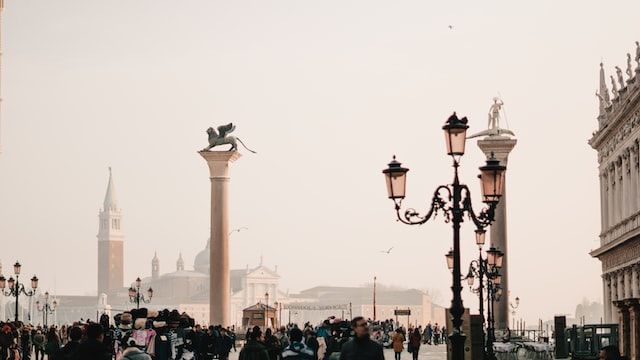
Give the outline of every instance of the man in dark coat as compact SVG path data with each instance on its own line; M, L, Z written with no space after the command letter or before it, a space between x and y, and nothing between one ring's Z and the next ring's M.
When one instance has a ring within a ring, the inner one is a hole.
M87 340L83 342L78 346L78 350L73 358L75 360L109 360L111 359L109 351L103 342L104 338L104 330L100 324L93 323L87 326Z
M75 326L70 328L68 332L70 341L63 347L56 352L52 358L52 360L72 360L74 357L80 345L80 341L82 337L82 328Z
M239 355L239 360L270 360L266 346L260 342L262 333L259 327L255 326L252 331L249 339L246 344L241 351Z
M355 333L356 337L343 345L340 355L340 360L358 360L362 359L373 360L384 360L383 349L381 345L370 339L368 326L367 322L364 318L359 316L354 318L352 321L352 327Z

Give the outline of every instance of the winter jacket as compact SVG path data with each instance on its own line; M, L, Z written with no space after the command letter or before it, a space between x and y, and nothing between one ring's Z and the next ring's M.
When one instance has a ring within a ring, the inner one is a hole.
M152 360L151 356L147 354L139 349L134 347L130 347L126 349L125 349L123 353L123 356L121 360Z
M241 351L239 355L239 360L270 360L270 358L267 349L263 344L256 340L249 340L246 344Z
M392 340L394 352L402 352L404 349L404 344L405 339L404 335L400 332L398 330L393 336Z
M282 359L293 360L310 360L314 359L314 354L313 350L309 349L306 345L300 342L294 342L287 346L282 353Z
M381 345L367 337L363 339L355 338L344 344L341 350L340 356L340 360L384 360L383 349Z
M60 349L53 355L52 359L55 360L72 360L79 346L79 342L73 341L69 341L65 346Z
M78 349L73 358L73 360L110 360L111 356L108 350L104 344L96 340L89 339L78 346Z

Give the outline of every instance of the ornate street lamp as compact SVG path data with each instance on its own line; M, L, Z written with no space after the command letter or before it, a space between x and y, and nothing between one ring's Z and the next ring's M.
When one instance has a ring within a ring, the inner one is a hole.
M43 313L43 324L46 329L48 326L48 315L52 314L55 312L58 305L58 301L54 299L52 302L49 302L50 295L48 291L44 295L44 304L39 301L36 301L36 306L38 311Z
M25 284L19 282L19 278L21 271L21 265L18 261L14 265L14 271L15 279L11 276L7 281L4 276L0 275L0 292L5 296L11 297L15 297L15 322L18 322L19 314L19 297L21 294L28 297L34 296L38 285L38 278L34 275L31 279L31 290L27 290L24 285ZM6 288L8 284L8 290Z
M494 335L492 309L493 307L491 289L488 288L494 285L499 286L501 280L501 276L499 272L502 266L502 259L504 255L502 252L492 247L486 251L487 256L483 258L482 247L480 244L478 258L470 263L468 274L466 277L467 282L472 292L478 294L479 298L479 312L481 317L482 327L484 331L485 318L484 315L484 300L485 280L486 278L487 298L487 312L488 324L487 329L488 335L486 339L486 349L483 347L483 358L490 360L496 359L493 349ZM475 277L479 278L479 283L477 288L473 288ZM476 231L476 237L477 243L480 243L477 238L481 235ZM484 332L483 330L482 337L484 340ZM485 237L483 232L482 237Z
M128 293L131 303L135 303L138 310L141 302L146 303L150 303L153 296L153 290L150 286L148 289L146 298L143 293L142 295L141 288L142 282L139 276L135 281L135 288L133 285L128 289Z
M387 185L388 197L394 201L396 213L398 220L409 225L422 225L439 212L443 213L446 222L452 222L453 232L453 244L450 268L452 269L453 282L452 289L453 295L450 311L452 318L453 328L449 336L452 346L452 360L464 360L464 342L466 337L463 333L461 327L464 308L461 296L460 245L460 227L466 213L475 225L477 230L482 231L494 221L495 209L503 191L504 177L505 168L492 156L480 170L480 176L483 202L488 206L477 215L472 208L470 189L465 185L460 183L458 175L459 159L465 153L466 132L468 128L466 117L459 119L455 113L447 119L443 127L447 154L452 156L454 171L453 183L437 187L433 195L430 209L423 215L412 209L407 209L402 215L401 210L402 202L406 195L406 175L409 169L405 168L394 158L387 168L383 170Z

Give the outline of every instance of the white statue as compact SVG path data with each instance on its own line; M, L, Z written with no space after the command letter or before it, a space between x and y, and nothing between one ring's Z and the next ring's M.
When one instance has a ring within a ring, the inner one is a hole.
M610 75L611 82L612 86L612 88L611 90L614 97L616 97L618 96L618 92L617 85L613 76L614 75Z
M636 51L635 60L637 63L639 67L640 65L640 43L639 41L635 41L636 47Z
M488 129L495 129L499 128L499 123L500 115L499 113L501 109L504 104L498 97L494 97L493 99L494 103L491 106L489 110L488 117Z
M627 53L627 64L626 73L630 79L631 78L633 77L632 65L632 61L631 54L629 53Z
M617 77L621 89L625 87L624 79L623 76L621 68L617 66L615 66Z
M499 136L505 134L515 136L513 132L507 129L500 128L500 112L504 104L502 100L497 97L493 97L493 103L490 108L488 114L488 129L480 132L467 138L472 138L482 136Z

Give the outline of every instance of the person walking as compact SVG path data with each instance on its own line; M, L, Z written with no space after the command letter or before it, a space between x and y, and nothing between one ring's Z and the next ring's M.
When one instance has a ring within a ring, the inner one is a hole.
M44 352L47 356L47 359L50 360L53 356L61 347L59 338L54 327L51 327L47 334L45 347Z
M421 337L420 330L417 328L410 334L409 338L409 342L408 346L409 352L411 352L413 360L417 360L418 358L419 351L421 344Z
M383 349L381 345L370 339L368 324L366 320L361 316L358 316L352 319L351 325L356 337L345 343L341 349L340 360L357 360L361 359L374 360L384 360Z
M35 356L35 360L45 359L44 358L44 351L46 342L46 338L41 329L38 329L33 337L32 341L34 349Z
M303 332L298 328L293 328L290 332L290 343L283 351L281 355L283 360L314 360L314 354L313 350L309 349L302 341L303 337Z
M392 338L392 345L394 350L395 356L395 360L400 360L401 358L402 351L404 350L404 342L406 339L404 335L404 330L400 329L398 329L395 333Z
M68 342L59 350L54 354L52 360L72 360L79 347L82 336L82 328L75 326L67 329L68 337Z
M78 350L72 360L110 360L110 354L103 342L104 338L104 331L101 325L96 323L92 323L87 326L86 335L87 339L78 346Z
M267 349L263 343L261 342L262 338L262 332L259 326L255 326L251 331L249 339L245 345L240 352L239 356L239 360L270 360L269 355Z

